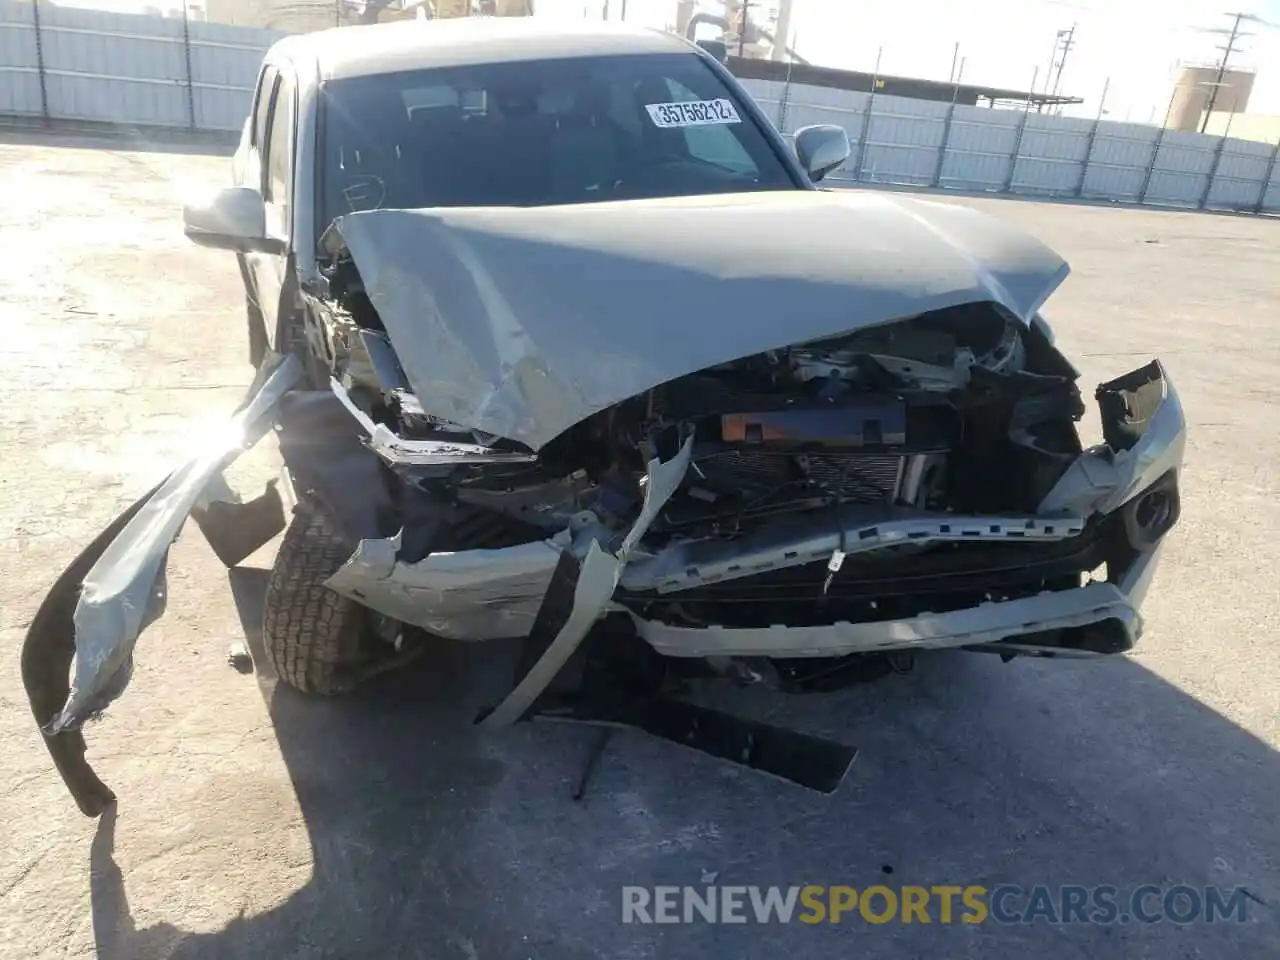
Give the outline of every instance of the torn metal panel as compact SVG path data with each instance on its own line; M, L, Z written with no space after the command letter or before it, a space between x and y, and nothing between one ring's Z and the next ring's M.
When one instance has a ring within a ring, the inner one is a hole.
M24 640L21 656L22 679L36 723L42 728L62 710L70 695L71 670L76 654L73 616L82 580L110 544L159 489L158 483L115 519L72 561L55 582L34 616ZM80 809L86 816L97 817L116 796L96 775L85 758L86 743L79 729L65 729L54 735L46 735L43 740L57 769Z
M471 641L528 636L568 538L564 535L507 548L434 553L413 564L399 559L400 537L364 540L348 562L326 582L328 587L381 613L447 638ZM676 543L657 553L641 556L633 551L620 579L621 586L632 591L653 590L665 594L828 559L841 545L841 535L830 514L806 518L791 518L738 540ZM1086 524L1078 518L927 516L888 516L880 512L852 509L843 516L846 555L907 543L1032 541L1055 542L1080 536Z
M1026 324L1069 271L1060 257L1013 226L971 210L917 199L876 194L788 191L530 208L476 208L361 211L336 220L324 242L331 254L349 253L423 409L434 417L539 448L588 416L675 378L728 361L966 303L995 301Z
M127 682L134 646L141 631L163 610L164 565L169 548L209 483L271 427L280 398L300 379L303 365L292 355L278 363L216 441L173 472L140 507L84 576L74 615L75 647L74 679L65 706L43 728L49 736L75 728L118 696Z
M506 548L434 553L413 564L398 559L400 537L361 541L353 556L325 583L327 587L396 620L423 628L436 635L459 640L507 639L527 636L534 624L563 545L550 539Z
M1186 422L1178 395L1159 360L1098 388L1099 401L1103 404L1103 429L1109 441L1086 450L1076 459L1040 503L1037 513L1049 515L1064 511L1081 515L1112 512L1155 484L1167 473L1180 467L1184 454L1186 438ZM1138 413L1144 404L1150 408L1143 411L1138 425L1127 430L1122 424L1126 409ZM1109 412L1102 398L1116 396L1116 409Z
M536 460L535 454L497 451L477 444L405 439L400 437L383 424L376 423L353 402L346 390L338 381L331 378L330 385L334 394L369 437L368 444L371 449L390 464L422 466L433 465L446 465L450 466L509 463L530 463Z
M562 553L554 576L529 637L531 647L545 646L545 650L507 697L482 721L482 726L492 729L508 726L521 718L562 668L605 611L633 550L682 481L692 458L694 435L690 433L676 456L664 463L654 459L648 464L643 505L636 521L613 553L607 553L601 547L598 534L588 526L575 540L571 549ZM564 596L571 588L571 599Z
M304 498L318 502L327 517L348 542L388 536L396 531L393 500L384 481L381 463L362 442L363 429L330 390L306 391L298 390L284 397L280 406L276 433L279 452L284 462L285 495L294 502Z
M1038 517L1013 515L995 516L931 513L904 509L854 506L843 510L839 524L829 511L789 517L735 540L702 540L676 543L653 555L636 558L623 576L622 585L630 590L653 590L664 593L751 576L828 559L838 549L844 556L908 544L920 546L944 543L1021 541L1054 542L1078 536L1085 530L1085 521L1077 516Z
M219 560L228 568L237 566L285 529L287 514L277 481L271 481L261 495L250 501L205 498L192 509L191 517L197 524Z
M924 614L908 619L801 627L730 628L721 626L681 627L631 616L639 634L661 654L678 657L736 656L807 657L831 657L857 653L880 653L900 650L952 648L991 644L1027 634L1080 627L1115 619L1124 625L1131 647L1140 633L1141 619L1137 607L1142 597L1124 592L1138 586L1137 582L1120 586L1104 583L936 614Z

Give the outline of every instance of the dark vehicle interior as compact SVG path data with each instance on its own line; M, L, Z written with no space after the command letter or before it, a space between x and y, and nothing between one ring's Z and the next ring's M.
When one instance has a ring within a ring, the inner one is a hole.
M357 210L446 206L529 206L757 190L798 188L772 144L712 70L694 55L638 55L528 62L512 62L386 74L332 81L324 89L321 126L324 221ZM646 105L727 99L736 107L737 121L662 128L651 120Z

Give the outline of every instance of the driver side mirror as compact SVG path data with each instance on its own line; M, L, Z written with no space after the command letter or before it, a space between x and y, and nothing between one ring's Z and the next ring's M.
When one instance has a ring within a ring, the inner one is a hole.
M794 134L794 147L798 160L813 182L819 182L830 172L843 164L852 152L847 133L842 127L828 124L819 124L802 127Z
M267 237L265 223L265 205L261 192L250 187L239 186L221 190L206 203L186 204L183 212L184 232L188 239L201 246L245 253L253 252L282 253L285 245L280 241Z

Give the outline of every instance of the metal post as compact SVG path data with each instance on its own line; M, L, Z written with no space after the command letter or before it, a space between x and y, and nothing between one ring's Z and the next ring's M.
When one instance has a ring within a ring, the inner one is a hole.
M49 114L46 69L43 55L41 22L40 19L40 0L33 0L32 6L36 56L42 119L49 119Z
M193 71L188 11L188 3L184 0L182 25L183 31L183 46L186 77L188 128L194 132L196 126Z
M879 80L879 73L883 50L883 45L878 50L872 85L858 142L857 162L852 165L855 181L861 181L866 157L866 141L869 134L875 99L875 93Z
M778 111L778 132L785 134L787 130L789 102L792 85L792 73L793 61L788 60L783 89L779 100Z
M944 123L942 138L939 148L937 161L931 186L935 188L940 187L951 129L958 96L958 89L963 74L966 57L959 62L959 73L954 75L953 96Z
M1266 198L1271 185L1271 180L1277 165L1277 161L1280 157L1280 141L1278 141L1272 153L1262 180L1262 186L1258 200L1254 208L1255 213L1263 213L1265 209Z
M1060 87L1060 81L1067 57L1074 43L1074 31L1077 25L1073 24L1069 31L1058 31L1064 36L1062 54L1056 65L1057 71L1050 90L1049 80L1047 76L1045 93L1056 97Z
M1157 161L1167 128L1162 127L1157 133L1138 199L1139 204L1145 204L1151 180L1156 168Z
M1235 13L1233 24L1218 70L1200 128L1199 132L1204 133L1217 100L1218 92L1222 84L1236 40L1240 34L1239 30L1240 22L1248 15L1241 13Z
M1151 181L1156 170L1159 154L1168 125L1169 118L1177 92L1176 88L1169 100L1161 127L1155 140L1138 199L1139 204L1145 203Z
M1225 129L1215 149L1211 166L1207 178L1205 187L1198 204L1198 209L1205 209L1209 199L1229 134L1230 127L1234 114L1234 110L1229 115Z
M1023 115L1019 123L1011 157L1009 171L1001 192L1007 193L1011 191L1016 172L1016 166L1019 158L1021 146L1028 121L1030 109L1030 99L1024 103ZM1038 74L1038 65L1034 70L1030 89L1034 90Z
M1048 94L1049 84L1055 62L1056 62L1059 43L1063 32L1059 29L1055 34L1055 36L1050 58L1047 69L1044 94ZM1032 94L1036 93L1034 79L1029 91ZM1038 104L1038 113L1040 108L1043 104Z
M1105 81L1099 104L1097 116L1088 136L1085 155L1081 168L1080 176L1073 194L1078 198L1082 196L1094 147L1104 110L1105 101L1109 87L1109 76Z

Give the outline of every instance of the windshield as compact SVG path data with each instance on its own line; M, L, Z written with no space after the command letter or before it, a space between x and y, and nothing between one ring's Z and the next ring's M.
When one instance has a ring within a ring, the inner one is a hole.
M324 88L321 145L322 225L345 213L370 209L442 206L528 206L756 190L796 189L796 183L766 137L719 78L696 54L618 56L500 63L385 74L330 81Z

